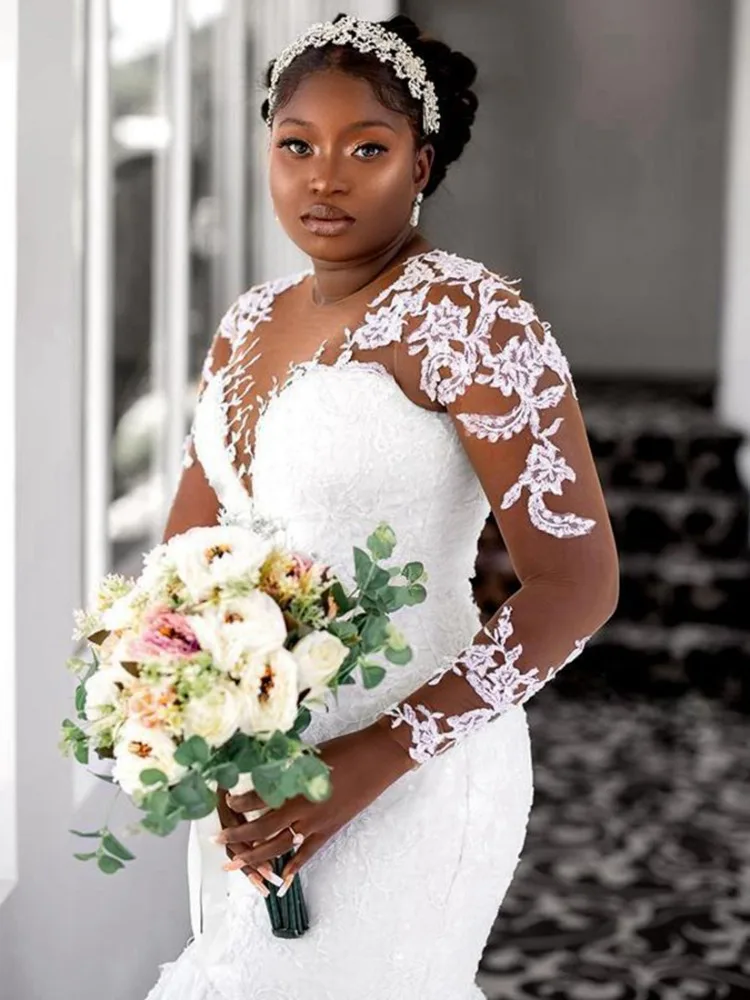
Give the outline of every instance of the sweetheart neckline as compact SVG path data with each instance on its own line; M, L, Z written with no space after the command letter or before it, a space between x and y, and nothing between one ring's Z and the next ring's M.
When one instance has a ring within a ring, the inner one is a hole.
M254 497L238 474L226 445L229 430L226 412L228 405L224 399L222 378L227 366L221 366L212 376L198 405L202 415L207 403L211 403L218 416L218 425L215 429L217 439L216 448L221 457L224 472L217 471L211 462L206 463L206 455L200 453L204 449L196 449L198 458L219 501L221 523L226 523L225 517L239 516L254 521L257 517ZM418 405L405 394L390 371L379 362L350 359L338 364L327 364L314 360L303 361L295 365L289 377L279 386L277 391L264 398L264 408L259 412L254 428L253 453L249 472L251 483L259 432L268 407L285 394L291 386L301 381L312 371L329 370L341 373L362 372L375 376L379 381L395 388L400 398L413 408L426 414L451 419L448 411L431 410ZM236 505L230 501L232 492L240 502ZM199 417L196 430L203 425ZM214 399L217 387L220 391L218 398ZM210 442L205 442L206 448L210 447ZM210 472L206 467L208 463L211 467Z

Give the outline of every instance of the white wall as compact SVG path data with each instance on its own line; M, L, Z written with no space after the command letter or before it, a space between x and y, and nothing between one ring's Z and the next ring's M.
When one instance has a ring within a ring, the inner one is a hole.
M725 259L720 370L721 376L719 406L722 417L744 431L750 438L750 392L747 387L750 377L750 0L735 0L734 9L732 83L730 113L730 135L725 212ZM743 450L740 462L742 476L750 489L750 443Z
M5 0L0 6L0 133L3 137L4 154L0 161L0 343L7 373L12 374L15 364L16 297L16 214L17 50L18 0ZM15 686L15 581L13 572L5 572L0 583L0 633L3 637L4 656L0 669L0 790L0 906L16 884L17 874L16 801L15 781L16 767ZM0 542L7 566L14 567L15 557L15 379L6 375L4 390L0 396L0 452L4 457L3 479L0 488Z
M18 882L5 900L0 900L0 1000L140 1000L157 977L157 963L175 957L189 936L186 875L186 829L165 840L145 835L134 848L138 858L131 869L110 877L71 856L82 843L67 832L70 827L94 829L104 822L113 791L101 782L78 811L73 804L73 762L62 758L57 749L60 721L71 712L74 681L63 665L71 653L72 609L80 602L81 412L80 182L81 64L79 37L80 0L24 0L19 5L17 320L15 381L18 436L15 589L17 638L16 677ZM0 0L0 67L8 68L8 10ZM7 176L1 176L0 239L8 240ZM4 161L13 150L6 131L9 93L0 85ZM5 381L0 406L7 408L13 376L12 353L4 350ZM116 833L137 817L118 806L110 821ZM8 813L0 813L4 848L9 844ZM7 324L10 298L0 297ZM13 530L3 511L2 532ZM7 414L1 413L0 426L7 433ZM3 677L2 704L9 695ZM9 279L3 268L3 292ZM5 469L3 490L11 476Z

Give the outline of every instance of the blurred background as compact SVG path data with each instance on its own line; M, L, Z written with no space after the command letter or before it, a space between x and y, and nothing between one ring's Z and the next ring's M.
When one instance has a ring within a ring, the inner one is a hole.
M0 0L0 318L7 375L0 405L4 553L0 719L0 1000L143 1000L162 962L176 958L189 936L185 831L136 843L137 862L115 879L71 858L81 843L67 831L101 824L114 793L56 750L59 722L72 711L72 680L62 667L73 651L71 614L104 571L136 572L143 552L161 538L207 344L227 306L251 284L308 266L274 221L266 187L262 73L267 61L308 24L347 10L377 21L401 11L478 62L479 111L471 143L422 213L423 231L434 244L522 280L522 291L552 327L570 361L620 548L622 577L619 611L579 658L527 705L535 761L535 797L525 849L476 977L490 999L641 1000L750 997L750 518L750 0L374 0ZM481 536L474 583L477 600L487 618L518 584L492 520ZM120 803L109 823L119 831L135 817Z

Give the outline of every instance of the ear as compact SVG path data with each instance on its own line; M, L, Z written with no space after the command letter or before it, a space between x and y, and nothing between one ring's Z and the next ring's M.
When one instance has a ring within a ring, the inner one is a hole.
M435 152L434 148L430 143L426 143L416 153L414 168L414 182L420 191L425 187L429 179L431 168L434 161Z

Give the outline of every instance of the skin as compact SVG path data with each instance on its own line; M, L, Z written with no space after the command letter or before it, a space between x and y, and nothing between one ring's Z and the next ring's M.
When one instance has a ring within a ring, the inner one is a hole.
M268 149L269 188L277 217L291 240L309 257L314 270L314 300L322 305L332 303L365 287L383 270L430 246L408 222L415 197L427 184L435 150L428 143L418 151L408 118L381 105L368 82L333 69L315 73L301 82L290 101L274 115ZM319 201L333 204L355 218L355 225L336 237L313 235L301 222L299 216ZM369 121L383 124L357 125Z
M277 110L269 137L268 162L270 191L277 217L290 238L309 258L314 269L313 300L321 309L363 289L383 271L431 246L409 222L415 196L427 185L435 151L429 143L419 150L407 117L382 106L368 82L335 70L324 70L303 80L287 104ZM415 767L414 761L391 736L389 720L380 719L366 728L319 744L320 757L332 768L332 795L324 802L312 803L300 795L248 824L242 814L266 806L255 792L233 798L220 788L219 813L223 828L215 842L227 845L228 869L241 869L265 895L261 877L270 875L269 861L292 849L291 825L306 838L282 873L287 887L300 868L336 833L400 777ZM299 216L319 202L335 205L355 219L355 224L337 236L318 236L304 227Z

